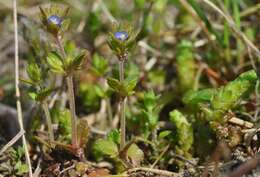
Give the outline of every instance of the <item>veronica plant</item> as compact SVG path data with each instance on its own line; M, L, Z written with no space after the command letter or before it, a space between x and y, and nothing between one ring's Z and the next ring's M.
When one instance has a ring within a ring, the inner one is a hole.
M62 39L64 34L68 28L69 24L69 19L66 18L70 8L64 8L56 6L52 6L49 8L44 9L40 7L41 13L41 20L46 29L54 38L57 46L58 46L59 50L58 52L54 51L48 54L47 58L47 62L51 69L54 73L63 74L66 78L68 89L68 94L71 117L72 135L72 147L78 147L77 136L77 121L75 109L75 101L74 94L73 77L74 71L80 69L86 57L87 53L86 51L81 51L77 49L65 51L64 47L62 43Z
M115 24L113 27L112 32L110 32L108 39L108 43L110 47L114 52L116 55L118 59L119 71L119 80L118 80L114 78L108 78L108 83L110 87L120 94L119 110L120 114L120 124L121 136L120 147L121 151L124 148L125 144L125 137L126 137L125 133L126 129L125 116L125 108L127 99L126 98L133 93L133 89L135 88L137 82L137 78L132 76L128 77L129 78L124 79L124 65L127 60L129 51L132 49L135 44L136 40L137 33L134 32L132 27L128 25L124 24Z
M29 96L35 101L41 105L45 115L48 129L49 139L52 143L54 140L54 134L52 126L52 122L48 106L47 97L57 88L54 88L46 86L45 82L44 75L46 75L45 71L40 68L35 62L32 62L28 64L27 69L27 74L29 78L27 79L23 79L21 80L30 85L30 87Z

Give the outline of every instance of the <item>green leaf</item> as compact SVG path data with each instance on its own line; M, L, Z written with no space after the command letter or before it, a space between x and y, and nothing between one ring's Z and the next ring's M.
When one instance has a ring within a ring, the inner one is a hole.
M124 82L124 89L128 96L129 95L130 95L134 93L133 91L136 86L136 85L138 81L138 77L136 76L131 76L127 78L126 79Z
M71 118L70 111L68 109L62 110L60 110L56 108L55 108L51 110L51 117L53 118L54 122L58 124L58 127L60 135L61 138L66 140L70 140L71 138Z
M94 149L95 151L111 157L114 157L118 155L118 149L117 145L113 142L108 140L100 139L96 141L94 145Z
M109 141L111 141L119 145L120 143L120 133L118 129L114 129L109 132L107 137Z
M77 125L77 140L78 138L79 147L84 148L86 145L88 141L89 132L89 128L88 123L86 119L79 119Z
M205 90L195 91L190 91L185 94L183 98L183 102L188 106L192 108L199 108L199 104L206 103L210 103L211 99L212 100L215 90L216 89L203 89Z
M76 56L77 57L71 58L72 57L67 58L66 63L67 63L66 70L67 72L71 72L76 70L80 70L81 69L83 64L85 60L87 55L87 51L82 51L81 53Z
M39 101L40 102L47 98L52 92L57 90L57 88L47 88L40 90L37 94L36 101Z
M42 78L42 73L40 67L35 63L30 63L27 67L27 73L29 77L31 80L32 81L36 83L40 82Z
M127 155L130 159L134 166L136 166L140 165L141 162L144 158L144 154L142 150L135 144L132 144L127 151Z
M107 77L107 82L110 87L117 92L121 92L119 91L123 90L123 86L120 82L120 81L114 78L110 78L112 77L108 78Z
M29 97L33 100L36 101L37 99L37 93L35 92L28 92Z
M168 130L166 130L159 133L159 138L164 138L171 134L172 132Z
M28 172L28 168L27 164L24 164L20 161L18 161L15 165L14 169L18 172L15 173L18 175L23 175L27 173Z
M50 67L50 69L53 71L51 72L63 74L65 73L63 66L63 63L62 59L58 53L54 52L50 52L47 57L47 62Z
M93 55L92 64L91 70L95 75L99 76L99 77L104 75L108 70L108 61L96 53Z
M257 80L257 76L255 71L254 70L250 70L241 74L240 76L233 81L230 82L226 85L217 89L217 91L215 92L211 102L211 108L216 114L213 113L213 119L217 119L221 118L223 114L219 113L221 112L223 113L226 111L233 108L242 97L254 88L255 85Z

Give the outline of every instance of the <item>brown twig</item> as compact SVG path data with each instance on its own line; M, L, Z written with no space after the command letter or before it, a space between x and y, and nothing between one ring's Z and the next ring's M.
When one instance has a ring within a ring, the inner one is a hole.
M249 160L241 165L235 170L228 175L228 177L240 177L244 175L245 174L246 174L253 169L257 167L258 164L259 166L260 162L260 157L256 157L258 158L254 158Z
M143 167L139 167L137 168L133 168L128 170L127 173L128 174L130 175L131 174L139 172L147 172L159 175L166 177L180 177L184 175L181 173L176 173L169 171L165 170L155 169Z

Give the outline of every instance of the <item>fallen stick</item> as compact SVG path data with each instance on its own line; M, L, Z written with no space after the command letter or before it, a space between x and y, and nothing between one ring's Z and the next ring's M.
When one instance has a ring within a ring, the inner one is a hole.
M1 155L10 147L18 141L21 137L22 136L23 136L25 132L26 131L22 130L18 133L17 134L17 135L12 138L0 151L0 155Z

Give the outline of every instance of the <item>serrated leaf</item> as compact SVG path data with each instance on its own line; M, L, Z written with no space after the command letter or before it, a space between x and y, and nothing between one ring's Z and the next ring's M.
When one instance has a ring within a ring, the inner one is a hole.
M124 82L124 88L127 94L127 95L131 95L132 94L135 87L138 81L138 77L134 76L132 77L128 77Z
M118 154L118 149L117 145L113 142L108 140L100 139L96 141L94 145L94 150L98 152L104 154L102 155L107 155L113 157L117 156Z
M121 92L119 91L123 89L123 87L119 80L118 80L114 78L107 78L107 82L110 87L117 92Z
M45 99L47 98L45 97L47 97L54 91L58 89L56 88L49 88L41 90L38 94L37 92L37 98L36 99L37 101L41 101Z
M81 68L86 58L87 52L85 51L83 52L80 53L80 54L73 58L68 58L67 61L68 59L68 64L67 68L71 71L82 69Z
M55 73L61 73L59 74L63 73L62 74L66 72L64 71L63 67L63 63L62 59L59 55L58 53L54 52L50 52L47 57L47 62L50 67L51 70Z
M40 67L35 63L31 63L27 66L26 70L28 75L31 80L32 81L36 83L40 82L42 78L42 73Z

